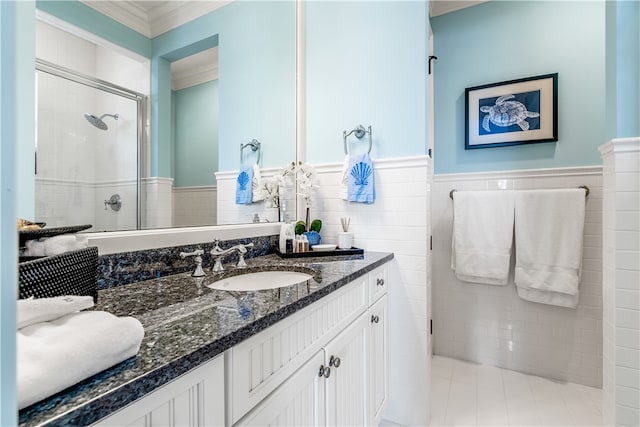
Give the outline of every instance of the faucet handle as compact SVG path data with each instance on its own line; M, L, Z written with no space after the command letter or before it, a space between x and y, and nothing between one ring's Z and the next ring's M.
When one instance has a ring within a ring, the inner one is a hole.
M179 256L184 259L185 258L188 256L196 256L196 257L204 254L204 250L200 249L198 249L194 251L189 253L183 252L180 253Z
M196 264L196 268L192 274L193 277L201 277L205 275L205 274L202 268L202 259L201 255L205 254L203 249L198 249L190 253L182 252L178 255L183 259L189 256L195 256L194 260Z

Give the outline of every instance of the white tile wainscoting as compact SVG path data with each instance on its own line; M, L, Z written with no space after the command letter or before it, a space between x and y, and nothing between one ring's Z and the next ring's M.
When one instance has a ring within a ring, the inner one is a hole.
M597 387L602 385L602 169L600 166L559 169L526 170L506 172L435 175L431 194L433 246L434 353L556 379ZM572 188L587 185L591 191L586 203L586 220L584 230L583 265L579 305L576 310L524 301L517 296L512 276L507 286L494 286L462 282L455 277L451 269L452 201L449 196L451 189L464 190Z
M173 227L214 225L217 224L217 186L192 186L190 187L173 187Z
M430 361L429 308L429 213L430 209L429 180L431 161L427 156L374 160L374 176L377 196L374 204L349 203L338 197L341 180L342 163L315 165L319 179L319 188L311 210L311 218L320 218L323 222L321 234L323 243L337 243L337 235L341 230L340 217L351 217L350 231L354 233L354 246L372 251L393 252L396 256L390 264L389 278L390 332L390 400L384 418L390 422L402 425L427 425L429 420L429 365ZM264 203L248 205L235 205L235 172L216 173L218 188L218 216L220 223L242 219L250 221L254 214L260 212ZM263 178L273 172L269 170L263 170Z
M604 307L603 341L604 349L603 372L604 420L607 425L640 426L640 138L614 139L600 148L603 159L603 186L604 190L603 213L603 297Z

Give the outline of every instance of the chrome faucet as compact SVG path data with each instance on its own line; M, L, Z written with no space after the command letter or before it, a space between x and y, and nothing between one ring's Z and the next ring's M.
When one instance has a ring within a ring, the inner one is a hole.
M238 268L243 268L247 266L243 256L248 252L246 248L250 248L255 247L253 243L245 244L239 244L227 249L221 249L219 245L220 241L216 239L214 248L209 252L214 258L214 265L212 271L216 272L223 271L222 260L225 256L237 250L239 258L237 265Z
M190 253L182 252L178 255L183 259L189 256L195 256L194 260L196 264L196 268L192 274L193 277L201 277L205 275L205 274L202 268L202 259L201 255L205 254L203 249L198 249Z

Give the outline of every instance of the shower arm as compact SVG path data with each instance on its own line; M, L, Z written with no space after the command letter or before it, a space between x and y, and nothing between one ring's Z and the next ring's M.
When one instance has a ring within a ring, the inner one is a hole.
M109 114L108 113L101 115L99 118L100 120L105 117L112 117L116 120L120 119L119 118L119 114Z

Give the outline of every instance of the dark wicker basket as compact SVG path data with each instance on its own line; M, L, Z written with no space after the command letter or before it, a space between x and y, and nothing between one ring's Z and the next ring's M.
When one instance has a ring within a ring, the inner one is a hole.
M97 247L91 247L79 250L72 251L57 255L24 262L18 264L19 276L19 299L32 297L39 298L52 297L66 295L93 296L94 302L97 302L97 271L98 251Z

